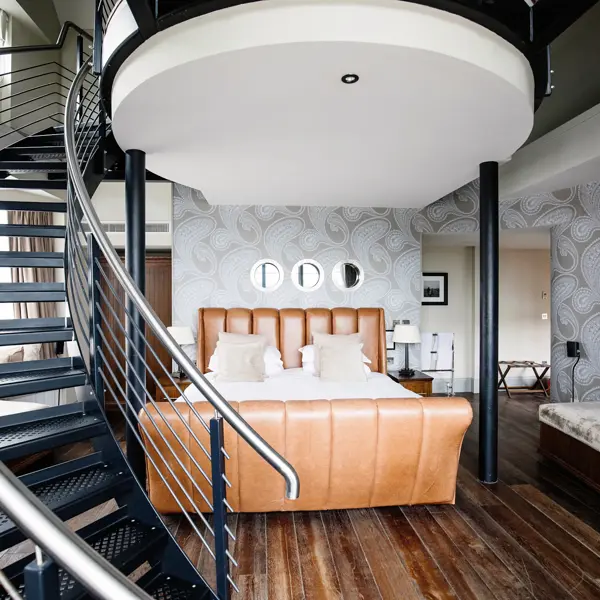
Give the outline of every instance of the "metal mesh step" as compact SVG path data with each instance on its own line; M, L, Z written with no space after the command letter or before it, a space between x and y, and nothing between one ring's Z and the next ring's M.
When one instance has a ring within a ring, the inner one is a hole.
M96 534L85 538L87 543L97 552L120 569L126 572L144 563L149 551L153 551L157 544L167 536L163 531L150 527L128 518L123 518ZM58 576L61 600L74 600L87 597L84 588L67 572L59 567ZM25 599L22 573L12 579L13 584ZM0 600L11 600L2 590L0 594ZM21 561L24 565L29 559ZM181 595L182 599L187 597ZM35 557L31 556L31 561Z
M0 375L0 386L5 385L19 383L27 383L46 378L64 377L72 375L81 375L84 373L82 369L66 368L59 368L57 369L49 369L39 370L34 372L18 373ZM0 432L0 448L3 448L3 432Z
M26 419L32 418L34 412L40 420L30 421L0 428L0 460L8 460L43 450L74 442L101 434L107 428L104 420L96 414L72 413L48 418L44 418L43 412L54 410L50 408L23 414Z
M123 472L101 461L91 464L88 456L84 458L65 463L23 478L22 481L27 485L30 480L42 477L47 473L46 479L28 487L44 504L63 518L67 518L83 510L87 510L88 505L96 505L98 496L102 496L102 500L111 496L111 490L116 489L117 484L124 484L130 480L128 473ZM4 513L0 511L0 542L2 547L7 547L23 539L21 532L17 530L10 518ZM65 472L60 473L61 466Z
M156 600L199 600L210 597L206 588L202 589L200 586L194 585L175 577L162 574L154 578L150 584L144 590Z

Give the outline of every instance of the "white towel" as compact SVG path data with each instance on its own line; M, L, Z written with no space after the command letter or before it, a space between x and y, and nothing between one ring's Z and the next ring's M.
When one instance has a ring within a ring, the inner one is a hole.
M453 367L453 355L454 333L421 333L421 368L423 371L434 370L451 370Z

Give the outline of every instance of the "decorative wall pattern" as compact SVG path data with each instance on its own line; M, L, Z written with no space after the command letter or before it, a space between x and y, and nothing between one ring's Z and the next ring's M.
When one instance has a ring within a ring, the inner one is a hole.
M571 380L574 360L566 356L566 340L576 340L582 343L582 358L575 372L575 398L580 401L600 401L600 183L595 182L556 192L541 194L501 203L500 216L501 227L506 229L544 227L551 229L551 254L552 276L551 303L552 349L551 353L552 375L552 400L567 402L571 400ZM478 182L474 182L424 209L418 228L421 233L448 233L473 232L479 229L479 195Z
M241 206L209 206L200 192L174 184L173 224L173 323L195 326L198 306L263 306L282 307L383 306L389 322L403 317L418 325L420 318L421 234L426 233L457 233L478 231L478 184L474 182L422 210L365 208ZM600 184L590 184L568 190L526 198L501 204L501 224L503 228L552 227L552 383L554 400L570 401L572 359L566 358L564 342L568 339L581 340L584 354L576 373L576 395L580 401L600 400ZM249 273L252 266L260 258L273 258L283 265L286 278L282 286L273 293L260 292L251 285ZM289 275L293 266L301 257L320 261L326 273L326 283L314 293L301 292L292 285ZM337 261L350 258L358 260L365 270L365 283L356 291L340 291L331 282L331 272ZM411 362L418 364L416 353Z

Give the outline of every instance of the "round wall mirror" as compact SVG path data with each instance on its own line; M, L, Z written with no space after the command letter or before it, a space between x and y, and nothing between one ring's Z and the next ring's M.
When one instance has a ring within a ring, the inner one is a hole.
M254 287L261 291L275 291L283 282L283 269L276 261L269 259L264 259L257 262L253 267L251 271L251 280Z
M323 269L320 264L315 261L307 259L304 259L295 264L292 270L292 281L296 287L302 291L315 291L322 285L324 278L324 274Z
M358 288L363 283L364 277L363 271L359 264L353 261L348 260L337 263L335 266L332 273L332 279L335 286L342 291Z

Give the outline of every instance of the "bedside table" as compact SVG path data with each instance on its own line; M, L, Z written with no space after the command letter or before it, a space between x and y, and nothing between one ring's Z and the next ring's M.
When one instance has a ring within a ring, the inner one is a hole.
M159 402L169 399L164 397L166 393L170 399L176 400L181 395L169 377L165 375L158 378L160 385L156 385L156 401ZM172 379L179 387L183 391L192 384L188 378L179 378L172 374ZM164 394L161 389L161 385L164 390Z
M399 383L409 390L424 396L432 396L432 387L433 377L430 376L422 372L416 371L412 377L405 377L400 375L398 371L388 371L388 376L397 383Z

